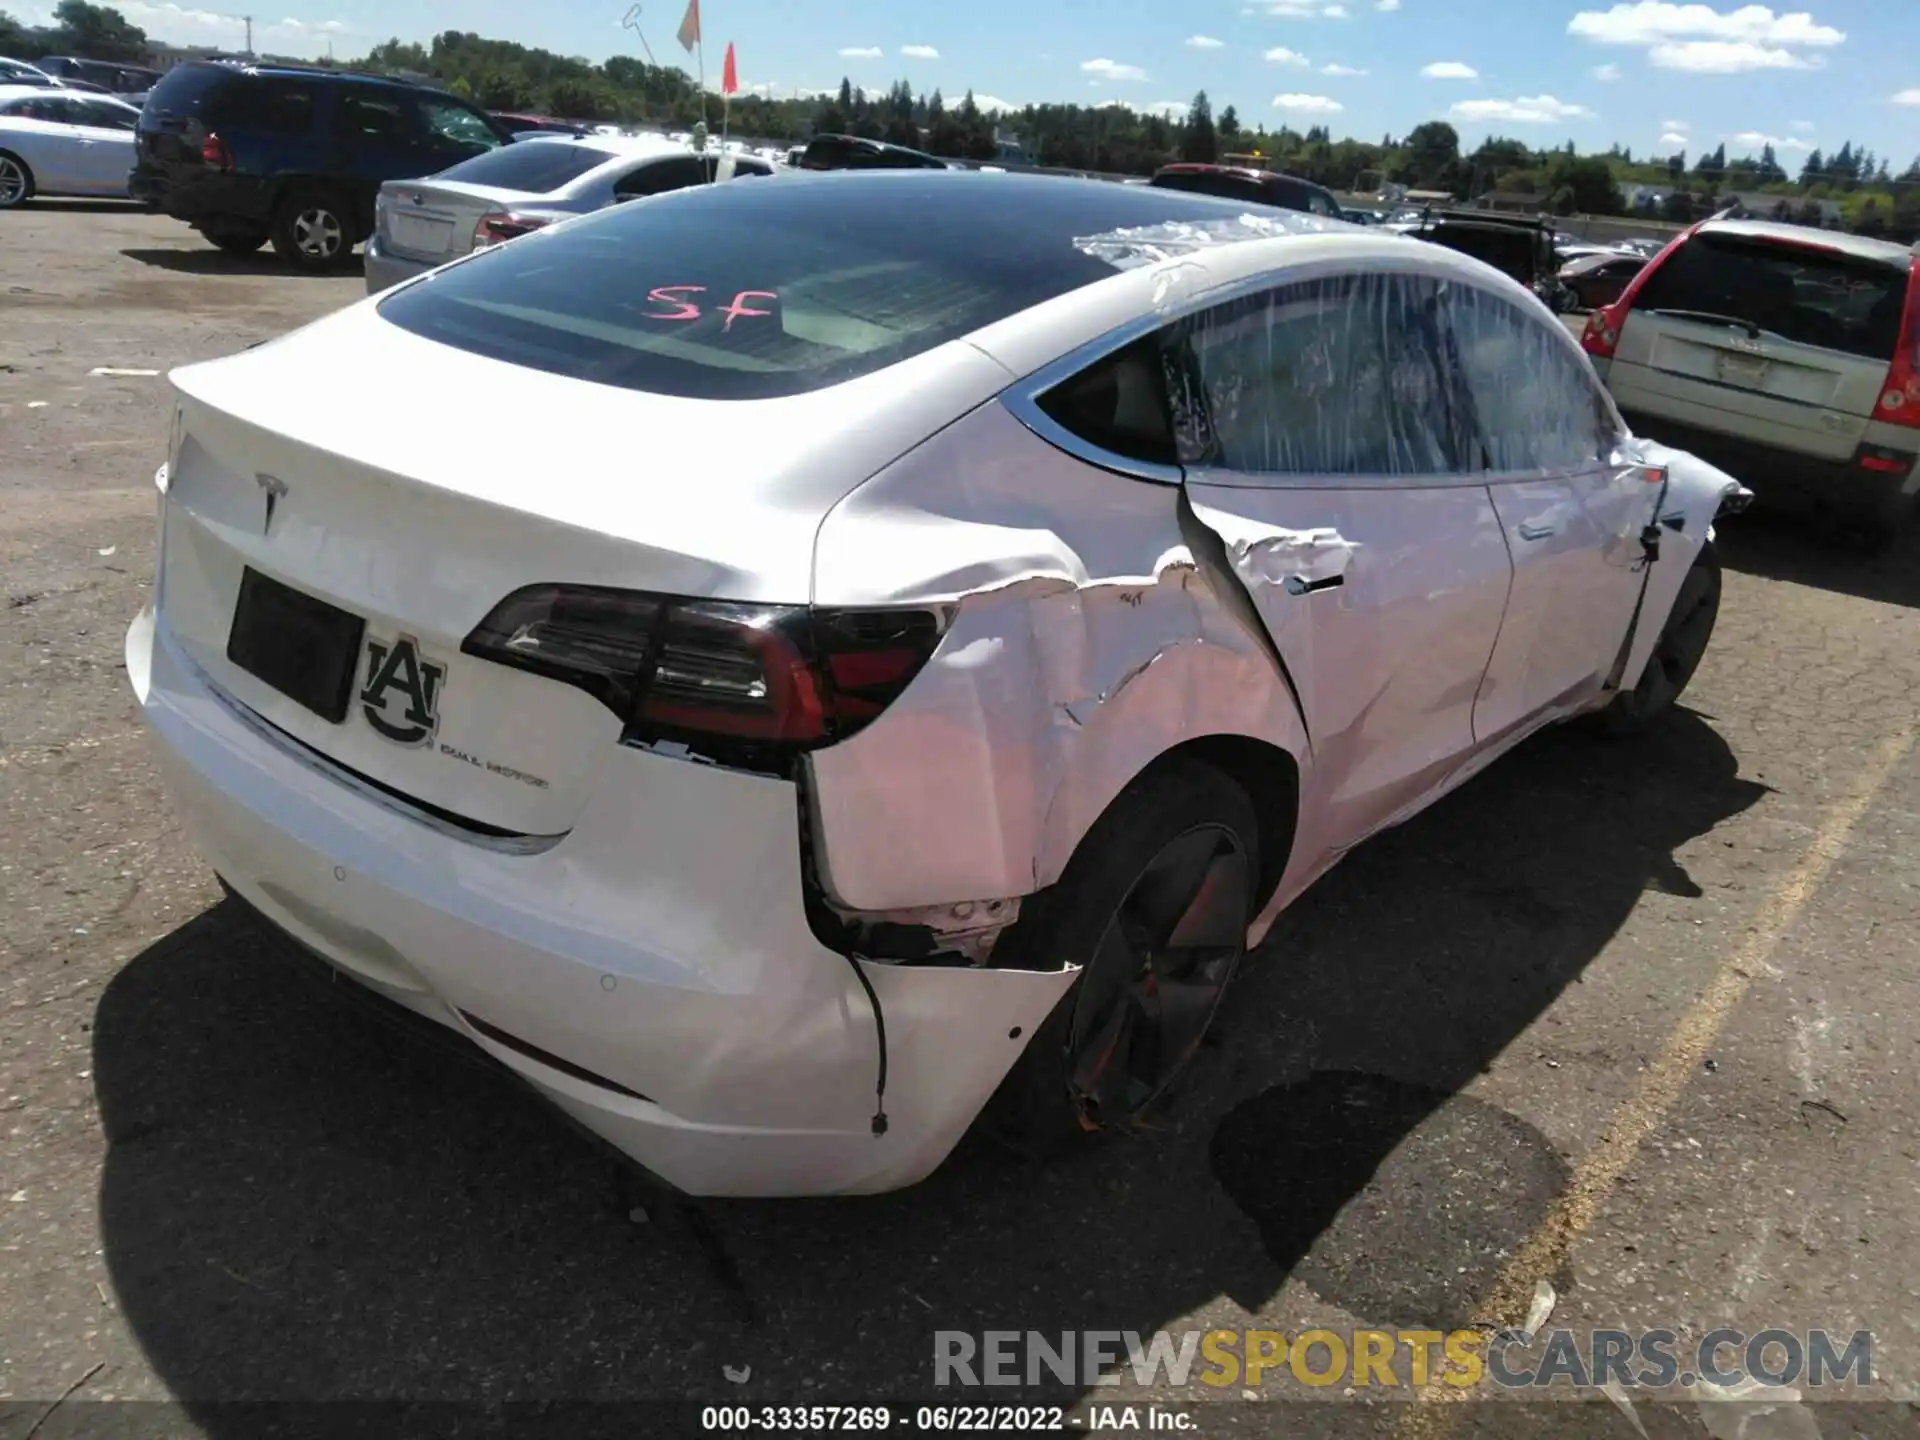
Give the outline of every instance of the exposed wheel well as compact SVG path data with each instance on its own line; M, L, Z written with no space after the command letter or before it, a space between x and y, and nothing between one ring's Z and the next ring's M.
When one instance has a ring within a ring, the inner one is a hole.
M1259 824L1258 842L1261 871L1254 909L1263 908L1285 873L1295 837L1299 804L1299 773L1294 757L1279 747L1247 736L1211 735L1184 742L1157 758L1150 770L1180 758L1195 760L1217 769L1241 786L1252 801Z

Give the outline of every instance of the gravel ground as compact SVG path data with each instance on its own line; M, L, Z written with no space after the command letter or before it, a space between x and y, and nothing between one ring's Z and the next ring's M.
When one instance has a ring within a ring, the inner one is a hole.
M1914 548L1871 562L1760 514L1724 527L1728 576L1719 632L1683 715L1641 743L1545 734L1416 821L1364 847L1283 919L1165 1130L1041 1172L977 1142L913 1192L862 1201L711 1205L706 1230L665 1213L635 1224L603 1158L502 1076L289 963L225 905L158 785L120 659L153 565L151 476L166 443L165 376L94 374L97 367L159 371L273 336L358 296L360 277L295 278L268 256L236 263L160 217L82 203L28 207L0 224L0 872L0 1435L97 1433L134 1419L224 1437L263 1433L249 1401L705 1400L761 1406L928 1395L935 1330L1449 1327L1549 1280L1556 1326L1873 1330L1873 1390L1764 1419L1761 1436L1913 1434L1920 1368L1920 1013L1915 1010L1920 572ZM1238 1390L1120 1388L1091 1398L1161 1402L1209 1433L1705 1434L1695 1408L1409 1404L1294 1387L1294 1410L1247 1403ZM1080 1422L1099 1421L1087 1395L1064 1395Z

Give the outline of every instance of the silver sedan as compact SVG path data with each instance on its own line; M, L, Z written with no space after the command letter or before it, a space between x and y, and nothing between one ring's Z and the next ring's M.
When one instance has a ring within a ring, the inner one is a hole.
M431 268L554 222L628 200L675 190L721 178L771 175L774 168L762 159L741 155L698 154L664 136L591 135L581 137L535 136L470 159L424 180L386 182L377 197L375 232L364 248L367 293L376 293Z
M0 209L13 208L36 195L126 197L129 173L134 162L134 130L140 111L113 98L30 86L0 86Z

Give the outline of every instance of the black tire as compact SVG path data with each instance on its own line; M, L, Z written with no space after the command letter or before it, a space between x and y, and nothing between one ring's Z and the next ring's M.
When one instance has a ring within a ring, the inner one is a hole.
M1722 571L1715 544L1709 540L1691 566L1662 625L1655 647L1634 690L1621 692L1595 718L1601 732L1620 737L1644 732L1667 716L1685 691L1709 645L1717 617L1722 589Z
M1258 822L1253 803L1241 787L1211 766L1181 759L1156 767L1133 782L1085 835L1059 882L1029 905L995 951L994 964L1038 970L1078 964L1081 975L1033 1037L987 1108L987 1125L1030 1153L1053 1153L1094 1133L1132 1129L1160 1101L1197 1049L1242 958L1259 875Z
M258 251L269 240L266 231L227 231L215 233L207 233L205 237L211 244L224 253L236 256L245 256Z
M0 148L0 210L15 208L33 197L36 187L32 171L23 159L9 151Z
M339 269L350 256L356 240L351 206L342 196L323 188L304 188L290 191L277 206L268 233L276 252L298 269L311 273L323 273Z

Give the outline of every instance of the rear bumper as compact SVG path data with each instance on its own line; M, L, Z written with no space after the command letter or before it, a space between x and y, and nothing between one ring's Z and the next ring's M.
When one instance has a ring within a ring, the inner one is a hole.
M1868 467L1859 458L1839 462L1817 459L1736 436L1632 410L1623 410L1623 417L1635 432L1690 452L1741 480L1763 501L1781 494L1812 500L1846 514L1875 519L1889 516L1911 503L1920 489L1920 432L1915 432L1912 451L1873 446L1878 463Z
M890 1062L885 1135L871 1133L878 1044L872 1011L847 958L821 946L805 922L795 789L786 782L624 749L616 754L572 831L535 854L461 835L342 777L217 690L185 656L150 609L128 631L125 660L164 776L205 857L244 901L305 949L389 998L466 1036L575 1118L671 1184L695 1195L760 1196L880 1192L916 1182L944 1160L1074 974L862 965L884 1009Z
M218 173L198 167L167 167L145 160L137 162L129 178L129 194L136 199L156 206L171 217L203 229L241 228L265 230L271 218L274 198L272 188L256 177Z
M434 268L434 263L395 255L387 247L378 233L368 239L363 249L363 260L367 294L375 294Z

